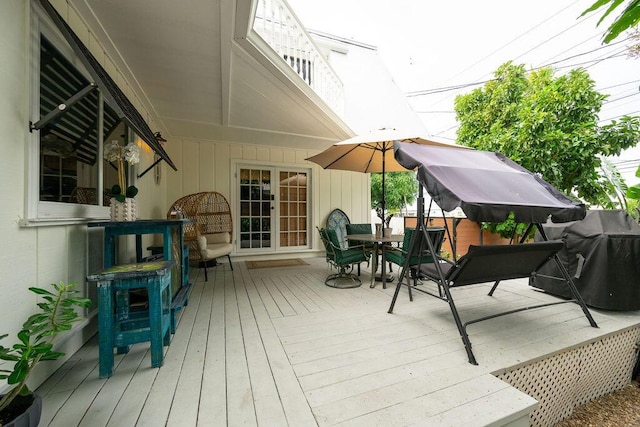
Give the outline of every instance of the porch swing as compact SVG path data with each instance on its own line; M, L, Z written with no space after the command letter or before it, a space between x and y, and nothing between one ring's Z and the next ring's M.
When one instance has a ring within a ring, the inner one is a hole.
M474 323L530 309L571 302L578 304L592 327L597 325L567 271L560 262L557 255L564 245L562 241L548 241L541 225L550 215L553 222L564 222L582 219L585 215L585 207L569 199L548 183L501 154L488 152L395 143L395 159L406 168L418 170L417 178L420 184L418 203L418 223L409 244L409 249L388 312L392 313L401 288L406 285L411 302L415 291L430 295L447 302L465 347L469 363L477 365L466 327ZM571 299L551 302L509 310L467 321L463 323L453 299L451 288L482 283L495 282L487 295L492 296L501 280L528 278L550 260L557 263ZM440 256L428 235L424 213L423 188L426 188L431 198L445 212L460 207L469 219L480 222L503 222L512 211L517 222L529 223L529 227L518 244L512 245L470 246L467 254L457 260L447 260ZM433 281L437 286L437 294L406 279L412 269L416 276ZM433 262L411 265L411 258L426 251L433 255ZM545 241L525 244L526 235L535 226Z

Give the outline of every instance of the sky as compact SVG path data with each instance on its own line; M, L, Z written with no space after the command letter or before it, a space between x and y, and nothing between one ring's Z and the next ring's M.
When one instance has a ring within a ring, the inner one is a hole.
M601 125L626 114L640 116L640 59L627 58L625 47L630 43L624 34L608 45L602 45L602 34L606 28L606 22L597 27L602 11L579 17L595 0L540 0L533 2L506 0L463 0L442 2L419 0L327 0L321 1L287 0L305 27L377 46L379 54L402 91L407 94L410 103L422 120L429 134L455 141L456 124L453 103L456 95L469 92L491 77L498 66L509 60L529 68L551 65L558 76L577 66L585 68L595 82L597 90L610 96L600 112ZM625 152L615 163L631 185L640 181L632 175L640 162L640 148ZM455 90L450 89L454 86L464 86Z

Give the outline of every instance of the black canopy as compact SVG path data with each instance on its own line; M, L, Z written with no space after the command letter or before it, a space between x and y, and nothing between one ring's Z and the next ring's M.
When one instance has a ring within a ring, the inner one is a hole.
M459 206L470 220L502 223L512 211L517 222L532 223L545 223L551 214L552 222L563 222L583 219L585 215L585 207L571 200L541 178L501 154L492 152L397 143L394 146L396 160L407 169L417 169L419 182L425 187L432 198L444 211L452 211Z

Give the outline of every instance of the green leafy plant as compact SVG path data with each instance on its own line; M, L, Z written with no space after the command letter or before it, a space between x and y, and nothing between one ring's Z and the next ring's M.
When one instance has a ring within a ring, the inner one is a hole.
M481 227L482 229L498 235L503 238L514 239L514 241L518 241L526 230L529 224L524 223L515 223L514 214L510 213L508 218L504 222L498 223L482 222ZM531 238L535 234L534 230L531 231L527 238Z
M627 210L636 220L640 221L640 210L638 201L640 201L640 184L635 184L635 185L628 187L626 194L628 200L628 204L633 206L628 206ZM640 168L639 166L635 173L635 176L640 178Z
M418 191L418 183L413 172L387 172L385 175L385 212L383 217L382 206L382 174L374 172L371 176L371 203L378 217L386 227L389 227L390 221L393 215L399 212L405 207L415 201Z
M88 308L92 302L87 298L75 296L79 291L72 288L76 286L75 282L68 284L61 282L57 284L52 284L54 292L36 287L30 287L29 290L37 295L41 296L44 301L37 304L40 310L28 318L23 324L22 329L17 333L18 342L9 347L0 346L0 360L14 362L13 370L0 369L0 379L6 379L8 384L13 386L0 400L0 412L4 409L19 395L28 395L32 393L26 385L27 379L39 362L49 360L55 360L62 357L65 353L53 351L53 342L60 333L70 330L73 322L80 320L79 316L74 307ZM0 335L0 340L6 338L8 334Z
M113 186L110 195L120 202L125 202L125 198L134 198L138 193L138 189L134 186L125 187L127 179L125 169L125 163L132 165L139 163L140 159L140 148L133 142L123 146L118 140L114 140L109 143L105 144L104 153L105 160L116 164L116 168L118 173L118 183ZM122 190L126 187L126 191Z
M121 202L125 202L126 198L131 198L135 197L138 193L137 187L133 186L129 186L123 195L122 188L117 184L112 187L111 194L115 199Z
M625 7L621 14L611 23L606 32L604 38L604 43L609 43L620 35L623 31L627 30L640 23L640 0L631 0L625 3ZM611 12L623 4L623 0L598 0L580 15L583 16L601 8L607 8L596 25L600 25Z

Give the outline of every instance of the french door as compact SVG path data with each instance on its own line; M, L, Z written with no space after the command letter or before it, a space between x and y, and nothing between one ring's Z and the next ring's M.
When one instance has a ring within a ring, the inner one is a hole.
M308 183L309 169L277 168L254 165L238 165L237 182L239 190L238 204L239 220L237 224L238 252L265 252L309 248L309 224Z

